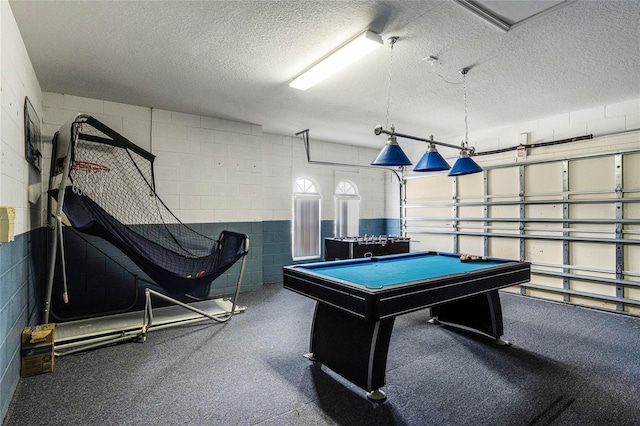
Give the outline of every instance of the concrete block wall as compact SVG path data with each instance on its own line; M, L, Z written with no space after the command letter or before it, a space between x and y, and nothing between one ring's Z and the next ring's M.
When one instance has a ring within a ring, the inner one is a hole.
M385 199L386 171L366 167L377 152L373 149L310 140L312 160L346 164L340 167L308 163L302 138L265 133L259 125L85 98L65 94L44 92L43 96L44 114L43 131L48 165L51 151L50 142L55 132L78 113L88 113L155 155L156 190L162 200L181 221L213 238L223 229L249 233L250 254L245 272L244 288L256 287L266 282L282 282L281 266L291 263L291 231L292 195L295 179L306 177L316 182L322 197L322 237L333 236L334 192L339 181L348 180L354 183L361 194L361 224L365 233L372 234L388 233ZM221 292L234 284L232 271L226 279L214 282L214 290Z
M155 168L157 191L170 209L183 221L189 223L234 222L257 222L262 220L262 126L154 109L152 114L153 122L152 152L157 156Z
M15 241L0 244L0 416L4 418L13 392L18 383L20 371L20 335L25 326L38 320L39 281L41 272L44 241L42 237L41 199L29 196L29 188L34 188L36 196L40 191L41 173L25 160L24 112L25 97L29 98L39 118L43 116L40 87L8 2L1 0L0 5L0 105L0 205L15 207Z
M239 147L252 141L245 139L245 127L232 122L173 112L74 96L65 94L44 92L43 96L44 114L43 136L45 140L46 164L50 162L52 136L79 113L91 115L138 145L156 155L154 168L157 192L162 200L179 219L197 231L215 239L223 229L246 233L250 236L251 247L244 278L244 289L261 285L262 266L260 252L261 228L251 224L259 220L259 211L252 216L243 214L247 208L242 197L249 192L247 186L259 186L260 180L239 170ZM239 264L214 283L215 293L223 293L234 287L238 273ZM96 244L113 256L114 247L103 241ZM114 257L124 264L128 263L122 254ZM214 193L220 198L220 202L213 203ZM242 212L235 215L229 213L235 208ZM253 188L254 198L260 196L260 192ZM250 182L244 186L236 182ZM131 272L140 273L134 267ZM237 143L230 148L231 141ZM234 167L228 167L232 161ZM249 124L249 134L252 128Z
M529 143L540 143L566 139L589 135L596 137L618 132L640 129L640 99L636 98L612 104L605 104L576 111L572 111L527 122L513 124L481 131L473 131L472 111L470 111L470 124L469 143L479 152L518 146L522 134L528 134ZM409 150L411 159L417 161L424 152L425 146L417 143L400 141L403 148ZM504 161L511 161L516 158L516 154L514 150L509 154L498 156L476 157L479 163L483 162L492 163ZM435 139L444 142L458 145L464 138L464 133L459 134ZM440 151L452 165L458 154L455 150L445 148ZM578 144L569 144L566 149L580 149Z

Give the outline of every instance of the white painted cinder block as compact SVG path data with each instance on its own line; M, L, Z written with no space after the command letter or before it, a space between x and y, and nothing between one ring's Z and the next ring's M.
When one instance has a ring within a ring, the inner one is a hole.
M122 127L124 133L141 135L149 138L151 134L151 121L148 119L138 119L132 118L128 115L124 115L122 119Z
M284 136L270 133L263 133L262 136L262 140L263 146L267 146L269 147L279 145L283 145L283 140Z
M181 193L182 187L185 187L181 183L175 180L168 180L156 178L156 190L158 194L171 195L177 195Z
M225 145L236 145L239 139L239 135L235 133L226 132L226 131L215 130L214 132L216 144Z
M23 189L26 184L23 178L15 179L11 178L10 175L4 175L2 183L2 201L4 205L15 207L16 211L15 225L15 229L18 229L18 224L27 225L27 220L24 214L19 214L18 210L20 209L20 213L24 213L27 210L21 210L27 208L26 193ZM27 229L24 225L22 228L24 233ZM18 222L19 217L22 221Z
M262 137L262 127L263 126L259 125L252 124L251 128L252 132L251 133L252 135Z
M626 118L625 116L618 116L606 119L593 120L587 123L587 132L595 137L618 131L625 130Z
M201 208L200 203L200 197L198 196L194 196L180 195L179 199L180 205L179 209L184 210L197 210Z
M144 121L148 123L151 119L151 109L147 107L104 101L103 107L104 109L104 114L119 116L131 120L135 120Z
M187 185L180 185L179 190L179 194L187 196L197 196L199 197L209 195L212 191L212 185L206 182L192 182Z
M554 140L560 140L583 136L587 134L587 126L586 122L581 122L575 124L554 128Z
M290 165L292 161L293 157L293 151L291 146L279 145L274 145L269 151L269 152L265 154L264 158L268 159L273 162L276 162L280 164L285 164Z
M119 131L117 123L121 123L122 133L135 143L150 150L156 155L155 170L158 194L180 219L186 222L290 219L293 182L292 164L296 164L296 174L308 176L316 181L323 195L323 218L333 217L333 194L335 182L332 168L307 164L304 146L300 138L262 133L261 126L168 111L104 102L103 121L112 120L107 124ZM367 154L364 163L368 164L376 154L377 150L319 142L318 145L328 158L339 161L347 157L359 158L363 152ZM58 95L50 95L51 116L66 123L68 114L75 114L72 110L53 107L61 102ZM383 217L384 204L376 199L371 205L378 206L378 212L367 212L373 217ZM373 196L383 198L384 182L380 177L378 192ZM385 176L384 172L374 171L370 176ZM84 103L81 99L73 99L78 106ZM150 114L154 122L147 121ZM55 109L62 117L56 117Z
M640 99L635 99L627 101L611 104L605 105L605 114L607 118L619 116L624 116L635 115L640 114Z
M171 124L171 112L169 111L160 109L152 108L151 113L152 111L152 121L155 123L164 123Z
M203 177L206 182L215 183L228 182L227 173L227 168L221 165L220 166L209 168L203 169Z
M184 181L191 182L195 182L200 181L202 176L202 169L195 167L179 167L179 180Z
M174 166L178 165L182 154L173 152L155 150L157 155L155 161L155 167L162 166Z
M538 127L540 129L562 127L570 125L570 116L567 112L566 114L561 114L553 116L543 118L539 120Z
M43 99L42 103L44 107L60 108L64 108L64 95L61 93L47 92L43 92Z
M225 122L225 120L212 117L201 117L201 122L200 126L203 128L215 130L222 129L224 130Z
M201 156L201 147L202 143L197 141L189 141L188 139L185 143L187 148L187 151L189 154Z
M234 158L242 160L251 159L256 159L260 157L256 153L257 150L250 146L234 145L228 146L228 157Z
M572 112L569 114L570 118L570 124L574 124L604 119L605 117L605 106L600 106L598 107Z
M196 115L189 114L176 112L171 112L171 123L173 124L182 125L188 127L201 127L201 117Z
M2 141L4 142L3 151L6 149L19 149L19 147L24 147L24 136L22 132L23 127L19 122L10 117L6 110L2 109L2 128L0 129L2 132ZM9 173L3 172L7 175Z
M154 170L155 176L158 181L166 180L169 181L173 181L180 180L180 167L174 166L163 166L155 165Z
M217 183L213 185L213 195L220 197L233 197L239 195L239 184L235 183L228 183Z
M48 107L43 107L43 121L48 124L56 125L59 130L59 127L65 124L77 114L76 112L71 110L63 109Z
M246 197L233 197L228 201L231 201L227 204L226 208L233 210L240 211L250 211L252 203L250 199Z
M216 143L202 143L200 147L201 153L204 157L205 156L220 158L224 158L228 157L228 146L224 144Z
M119 116L110 115L99 113L93 113L95 114L90 114L91 116L104 124L113 130L121 134L123 133L123 117Z
M184 140L173 138L169 138L159 137L154 135L152 138L152 150L154 154L160 156L162 152L189 153L189 146L186 140Z
M214 212L199 209L195 210L187 210L179 209L176 215L182 222L187 223L203 223L216 222L215 216Z
M554 133L552 128L539 128L538 130L532 131L530 135L530 139L531 143L542 142L548 142L553 141Z
M636 129L640 128L640 112L633 114L627 114L626 116L626 120L625 129L628 130Z
M220 207L219 202L217 197L212 195L208 195L200 197L201 208L205 210L215 210L215 209Z
M42 92L31 63L23 41L8 2L0 2L0 11L2 35L0 69L1 84L0 105L0 205L7 205L16 208L15 227L15 234L18 235L42 225L42 217L35 204L28 204L28 186L41 175L24 160L24 109L25 97L28 97L39 118L43 118L42 101ZM35 220L31 221L32 216Z
M164 138L178 139L187 140L187 135L186 126L173 124L170 123L154 122L152 128L152 132L153 136L160 136Z
M100 100L81 97L65 94L63 98L64 108L70 110L78 111L84 113L104 114L104 101Z
M43 123L41 129L41 134L43 141L45 145L49 145L55 133L60 130L60 126L58 125ZM44 151L43 154L44 158L49 159L51 158L51 146L47 146L49 147L44 147Z
M187 127L187 139L190 140L203 142L210 143L215 143L215 131L210 129L206 129L198 127Z
M8 85L4 85L2 93L2 110L6 119L15 126L21 125L22 121L22 111L24 107L24 97L20 97L14 89Z
M252 133L252 124L248 123L244 123L229 121L227 121L227 125L225 128L226 131L237 133L251 135Z
M268 208L265 203L264 205L263 203L262 216L262 220L265 221L272 221L277 219L276 214L276 212L272 209Z
M236 133L248 134L249 135L253 134L253 125L249 123L244 123L226 120L217 118L209 117L201 117L201 127L204 128L223 131L225 132Z
M180 206L180 199L179 195L175 195L163 194L161 190L159 188L158 190L158 194L160 198L167 207L175 214L175 212Z
M238 213L240 213L230 210L216 210L215 213L215 221L218 222L230 222L241 221L243 220Z
M260 198L255 197L251 199L252 204L251 209L257 213L255 214L262 214L263 208L263 200Z

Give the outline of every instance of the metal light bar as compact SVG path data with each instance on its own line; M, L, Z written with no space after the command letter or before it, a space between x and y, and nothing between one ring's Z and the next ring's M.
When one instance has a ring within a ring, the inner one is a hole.
M371 31L367 30L330 54L296 78L290 83L290 87L302 90L305 90L311 87L379 47L384 43L380 35Z
M475 148L463 145L458 146L442 142L435 141L432 139L426 139L405 134L397 133L393 127L389 130L385 130L380 124L374 128L374 132L377 136L383 133L390 136L390 138L401 137L428 143L435 149L435 145L439 145L455 149L460 150L460 156L449 173L448 176L458 176L481 172L482 168L478 165L469 157L475 153ZM444 167L445 162L443 158L439 163L440 168L427 168L426 165L421 165L417 171L426 171L447 170L448 168ZM423 157L419 163L427 160ZM433 154L435 153L427 151L427 154Z
M456 145L450 144L429 139L422 138L404 134L396 132L394 129L390 130L385 130L382 125L379 125L374 128L374 132L376 135L385 134L398 137L405 138L428 143L431 143L451 148L458 150L461 150L463 147ZM475 154L475 148L473 147L468 147L469 154Z

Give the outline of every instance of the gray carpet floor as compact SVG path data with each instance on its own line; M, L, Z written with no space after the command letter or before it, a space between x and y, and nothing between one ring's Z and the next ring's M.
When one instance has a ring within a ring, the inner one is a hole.
M206 322L151 332L145 343L127 343L58 358L53 373L21 379L4 422L4 426L35 425L451 425L640 425L640 319L502 293L505 335L514 344L505 348L446 327L427 324L428 312L421 311L397 317L389 351L385 391L389 398L383 403L369 402L363 391L321 365L302 357L307 350L314 302L273 284L262 289L241 294L241 302L248 309L225 324Z

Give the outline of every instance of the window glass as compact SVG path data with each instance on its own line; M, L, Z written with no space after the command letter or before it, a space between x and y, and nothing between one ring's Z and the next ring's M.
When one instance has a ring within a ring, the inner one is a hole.
M351 237L359 235L359 211L360 197L358 196L357 189L353 183L347 181L343 181L338 183L336 188L335 199L336 212L335 217L335 226L334 233L335 237Z
M321 250L320 237L320 204L321 198L316 186L311 180L304 178L300 178L295 183L293 197L292 246L292 256L294 260L312 259L320 257Z

